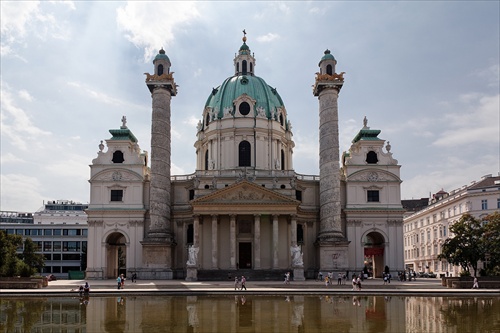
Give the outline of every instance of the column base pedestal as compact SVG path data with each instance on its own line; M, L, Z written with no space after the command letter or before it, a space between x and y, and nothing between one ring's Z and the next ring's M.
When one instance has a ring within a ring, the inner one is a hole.
M348 249L349 241L345 240L346 241L326 242L322 242L320 240L317 244L318 248L319 264L319 270L323 272L344 272L348 269L349 265L348 258Z
M304 271L303 267L300 268L296 267L294 268L293 269L293 280L296 281L305 281L304 272Z
M197 267L195 266L188 266L187 269L186 276L185 280L188 281L197 281Z

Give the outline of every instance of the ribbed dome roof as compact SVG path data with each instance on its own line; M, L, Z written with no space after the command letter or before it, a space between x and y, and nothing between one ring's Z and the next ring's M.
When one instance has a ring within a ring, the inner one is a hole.
M223 117L224 108L230 107L229 108L233 109L233 101L241 95L246 94L255 100L256 100L255 109L260 107L264 108L267 118L271 119L271 111L279 107L284 107L284 103L275 88L270 87L262 78L250 75L236 75L228 78L218 87L214 89L208 98L205 107L209 107L216 111L219 119ZM256 110L252 110L251 115L256 116Z

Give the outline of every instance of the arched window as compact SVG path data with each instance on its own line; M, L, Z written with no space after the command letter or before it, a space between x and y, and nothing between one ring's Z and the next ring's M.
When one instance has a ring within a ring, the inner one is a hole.
M239 62L235 65L237 66L236 70L239 74Z
M208 126L210 121L210 116L207 112L206 119L206 126Z
M379 161L378 160L377 154L373 151L369 151L366 156L366 162L369 164L375 164Z
M113 153L112 163L123 163L124 161L123 153L119 150L118 150Z
M209 152L208 149L205 153L205 170L209 170Z
M239 145L239 166L251 166L251 146L249 142L247 141L241 141Z
M253 63L250 63L250 72L253 73Z
M281 150L281 170L285 170L285 155L284 150Z
M279 121L282 127L284 124L284 119L282 114L280 114L279 117Z
M245 75L247 74L247 62L248 61L244 60L242 62L242 74Z
M164 68L162 64L161 64L159 65L158 66L157 75L162 75L164 71Z
M326 70L326 74L331 75L333 74L332 65L327 65Z
M250 105L246 102L242 102L239 106L239 110L240 114L244 115L248 115L250 112Z

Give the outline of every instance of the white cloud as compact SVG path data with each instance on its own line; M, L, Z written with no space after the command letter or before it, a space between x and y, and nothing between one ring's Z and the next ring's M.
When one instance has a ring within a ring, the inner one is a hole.
M1 164L12 163L19 163L24 162L23 159L22 159L15 155L9 152L7 153L8 154L2 155L0 160Z
M444 122L449 127L440 132L438 137L432 144L440 147L455 147L466 144L468 145L472 144L491 143L493 138L495 138L494 143L498 143L500 128L500 95L490 96L486 96L479 94L468 94L460 98L461 101L465 101L470 105L458 105L457 109L462 109L462 112L447 113L444 117Z
M17 211L27 211L25 210L31 208L30 212L34 211L33 207L37 208L41 206L40 198L42 197L39 191L42 187L40 182L37 177L29 176L25 174L2 174L1 175L1 185L0 185L2 194L0 202L0 210Z
M137 47L141 48L145 48L144 60L149 61L160 47L167 48L174 39L174 30L181 24L188 23L200 16L197 7L197 3L188 1L163 3L155 2L145 2L133 1L128 3L123 7L117 8L117 18L118 26L126 32L126 38Z
M77 91L82 92L87 96L102 103L109 105L118 106L122 106L143 108L143 106L138 106L127 102L120 98L113 97L99 91L95 90L88 86L83 83L73 81L67 83L67 85L71 87L77 88Z
M33 97L29 94L29 92L23 89L18 92L18 96L23 99L30 102L33 101Z
M18 107L16 102L6 83L2 81L1 96L1 120L2 136L3 140L8 139L12 145L22 150L27 150L31 143L40 142L40 136L50 136L51 132L43 130L33 124L30 117L22 108Z
M261 42L265 43L273 41L280 38L281 37L277 34L273 33L266 33L268 34L261 36L259 36L255 39L259 42Z

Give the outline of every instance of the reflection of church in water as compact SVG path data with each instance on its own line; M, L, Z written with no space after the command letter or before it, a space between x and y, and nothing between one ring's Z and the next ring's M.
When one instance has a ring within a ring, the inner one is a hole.
M125 117L120 128L110 130L112 137L99 145L98 157L92 160L90 205L87 211L89 224L87 278L101 279L114 278L121 271L128 275L135 271L141 279L220 279L243 274L252 278L281 279L283 272L291 271L295 280L315 277L319 271L358 272L367 266L379 277L386 265L394 272L403 269L402 218L403 211L400 198L400 167L392 156L390 143L378 138L379 130L370 129L365 118L363 126L354 137L350 149L339 158L338 113L337 99L344 82L344 73L336 74L335 69L337 62L329 50L325 51L316 74L313 91L319 102L319 176L302 175L294 171L292 158L294 146L289 115L278 92L255 74L255 59L244 39L234 59L234 74L210 91L196 133L196 170L192 174L177 176L170 175L171 136L170 101L178 93L169 58L162 49L154 60L154 74L146 74L146 84L152 95L151 160L148 166L148 154L140 149L136 138L127 126Z

